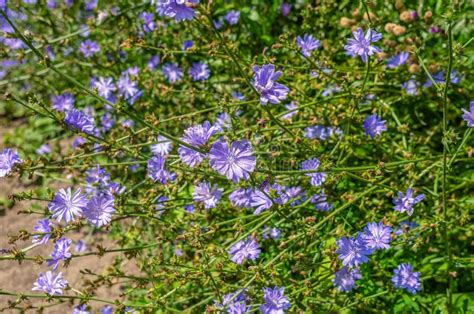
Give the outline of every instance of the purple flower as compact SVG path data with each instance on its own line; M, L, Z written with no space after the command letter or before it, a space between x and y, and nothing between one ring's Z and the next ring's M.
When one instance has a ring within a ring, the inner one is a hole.
M445 71L440 71L435 74L432 75L433 80L438 84L441 83L445 83L446 81L446 75ZM451 71L451 77L450 82L453 84L458 84L461 80L461 78L456 70ZM433 84L432 80L428 77L425 82L423 86L425 88L429 88L434 85Z
M194 44L192 40L187 40L183 42L183 51L187 51L188 49L192 48Z
M131 66L133 67L129 67L126 71L127 72L122 72L123 75L125 75L125 73L133 77L134 77L138 76L140 72L140 68L137 66Z
M319 125L316 125L312 126L306 127L304 131L305 131L304 136L310 139L316 139L325 140L330 137L333 133L333 128Z
M148 62L148 66L147 64L149 70L155 70L158 66L160 63L160 57L157 55L155 55L151 57Z
M94 121L92 117L81 111L76 109L71 110L67 111L64 121L69 127L90 135L94 135Z
M68 189L60 189L55 195L53 199L48 206L49 210L52 214L52 218L56 218L58 222L64 219L65 222L68 223L73 220L77 216L81 217L83 210L87 209L86 208L87 204L86 196L81 193L81 189L77 189L73 193L71 187L66 188Z
M260 93L260 100L263 105L265 105L269 102L273 104L279 104L283 100L285 100L289 91L289 88L275 81L282 75L282 72L280 71L275 72L275 66L272 64L266 64L261 67L257 66L253 66L254 76L254 80L253 85L256 90Z
M327 86L324 90L322 94L323 97L326 97L334 94L335 93L340 92L342 90L338 85L334 84L328 84Z
M218 310L222 311L226 310L230 314L242 314L247 313L246 303L247 301L247 297L245 291L238 291L224 295L223 298L222 303L215 301L215 305Z
M199 0L156 0L151 3L155 2L156 4L157 13L161 16L166 16L174 19L178 22L185 20L192 20L195 16L195 10L191 6L199 3Z
M190 127L186 129L182 138L183 141L193 146L198 148L203 146L207 143L211 136L218 132L219 128L215 126L211 126L210 122L206 121L203 125L197 125ZM201 163L204 159L207 156L193 149L183 146L179 146L178 153L182 162L191 167L195 167Z
M89 39L86 40L80 44L79 51L85 56L83 57L89 58L100 51L100 47L98 43Z
M318 49L320 46L320 41L316 39L311 35L306 33L303 37L299 36L297 38L297 44L300 49L301 49L301 52L305 57L309 58L311 55L312 51Z
M290 14L292 8L292 4L286 3L282 3L280 8L281 10L282 15L286 17L287 16Z
M405 82L401 85L408 95L416 96L418 94L418 90L419 84L416 80L412 79Z
M401 53L390 58L387 62L387 67L392 69L402 65L406 63L410 55L408 52L401 52Z
M183 76L183 70L176 64L172 63L168 63L164 65L162 70L165 77L169 82L173 84L174 83L180 81Z
M47 293L50 295L62 295L62 289L66 288L68 283L63 277L61 272L56 275L52 271L48 271L45 273L40 273L38 279L34 284L33 291L42 291Z
M50 146L48 145L50 144L44 144L40 146L36 151L37 154L40 155L45 155L51 153L51 151L52 151Z
M298 186L292 187L281 186L277 184L275 184L271 186L272 190L276 191L277 196L274 200L275 203L282 205L287 203L291 200L295 200L289 205L294 206L296 205L300 202L299 198L303 197L305 193L302 189L302 188Z
M99 165L96 166L86 171L86 181L90 184L94 184L107 185L109 180L110 180L110 175L108 174L107 173L105 168L103 168Z
M266 240L270 238L277 240L280 238L281 234L281 230L277 228L271 228L267 226L265 226L263 230L262 237Z
M328 202L327 203L327 198L325 193L323 189L320 194L315 194L311 199L311 203L314 204L315 209L319 210L320 211L328 211L332 209L333 207L333 205Z
M344 266L354 267L364 263L368 261L368 255L372 254L372 250L366 247L359 235L357 238L350 237L350 238L343 237L337 241L338 249L335 253L339 254L339 258L342 262Z
M152 20L154 20L154 14L149 12L142 12L140 15L140 19L142 19L144 24L143 25L143 29L145 33L146 33L153 31L156 27L156 23Z
M215 142L211 148L209 155L211 167L219 173L236 182L240 182L240 179L248 180L250 173L254 171L256 164L256 158L253 154L252 144L246 140L237 141L233 142L231 146L222 138L219 141Z
M234 99L241 100L245 100L245 95L242 93L238 91L232 91L231 95Z
M333 280L333 283L337 288L340 291L348 292L352 290L356 287L356 281L362 278L362 277L359 270L357 269L349 269L348 267L344 267L340 269L340 270L336 272L335 277Z
M375 31L369 28L364 36L363 28L358 28L358 30L353 33L354 38L348 39L348 44L344 48L348 54L354 57L356 56L360 56L363 62L367 62L369 56L373 55L375 53L381 52L381 49L375 46L372 46L371 44L378 41L382 38L382 34L378 33Z
M71 314L90 314L90 313L87 309L87 305L85 304L83 304L79 306L73 308L73 313Z
M282 118L286 120L290 120L293 116L297 114L298 108L298 106L296 102L293 101L288 104L285 105L285 108L289 111L283 115Z
M216 118L215 127L219 128L219 132L223 132L225 128L226 129L230 129L231 127L231 119L230 115L226 112L222 112L222 113L217 114Z
M208 182L202 182L194 187L194 191L192 195L195 202L199 202L204 203L204 206L206 209L215 208L220 201L222 195L223 189L218 187L217 185L212 185Z
M171 173L166 169L165 168L165 162L166 160L164 156L160 155L155 155L149 159L147 167L148 171L148 177L149 177L155 182L160 182L161 184L165 184L169 179L170 181Z
M122 123L122 125L124 128L128 128L129 129L133 128L133 127L135 123L133 120L129 119L125 119Z
M232 192L229 196L229 199L233 205L238 207L245 208L251 207L251 200L253 192L252 188L246 189L241 188Z
M96 7L97 9L98 4L98 0L90 0L85 3L85 7L86 11L93 11Z
M109 77L99 77L98 79L94 81L93 87L97 89L99 95L109 100L112 98L113 94L116 90L116 86L113 82L113 78Z
M166 203L169 202L169 198L166 196L161 196L157 199L155 209L158 213L160 215L162 215L165 211Z
M57 1L55 0L47 0L47 7L51 9L55 9L57 6Z
M386 249L390 248L391 236L392 227L386 226L381 222L378 223L374 222L369 222L361 235L361 238L367 248L376 250L379 249Z
M269 209L273 204L272 200L261 190L256 189L258 190L254 190L251 196L250 205L255 208L254 213L253 211L254 216L259 214L265 210Z
M0 178L7 176L12 170L16 164L20 164L23 162L20 158L16 151L15 151L11 149L7 148L0 153Z
M69 93L63 93L63 94L52 96L51 100L53 109L63 112L66 111L73 109L74 107L75 100L73 95Z
M438 84L441 83L445 83L445 73L444 71L440 71L432 75L432 79ZM426 80L423 86L425 88L429 88L434 85L433 84L432 80L427 76Z
M33 228L35 232L39 233L43 233L40 235L33 235L32 240L33 243L43 244L47 243L50 238L53 224L47 219L40 219Z
M72 146L73 149L77 149L78 148L82 145L88 142L87 141L87 140L80 136L77 136L74 140L71 146Z
M133 104L141 95L143 93L139 90L137 82L131 80L128 73L124 73L126 74L122 74L117 83L118 90L118 94L121 96L129 102L129 104Z
M231 25L233 25L237 24L240 18L240 11L236 10L230 10L224 17L227 22Z
M101 195L94 196L90 199L87 205L87 209L84 211L84 215L87 219L89 223L99 228L111 222L112 215L115 211L114 204L114 198L109 194L99 194Z
M87 245L85 241L81 239L80 241L79 239L75 245L75 251L79 253L85 252L87 249Z
M363 123L366 135L367 136L371 135L370 136L371 138L375 138L376 136L381 134L382 132L387 130L386 123L386 121L381 119L377 114L372 114L374 115L367 116Z
M109 193L113 195L119 195L126 191L126 187L124 186L122 186L118 183L114 182L110 182L107 187Z
M257 259L261 252L259 245L255 238L249 236L247 240L242 240L234 245L229 249L229 253L231 256L231 260L235 263L240 265L247 259L253 260Z
M305 194L307 193L302 188L298 186L293 186L295 187L289 187L285 188L284 193L288 198L290 200L288 201L293 200L290 204L291 206L295 206L301 204L306 198Z
M264 294L264 304L260 308L263 314L282 314L292 306L288 298L284 295L285 287L276 287L272 288L263 288Z
M312 172L310 173L306 173L305 175L311 178L310 183L314 186L319 186L326 181L327 175L326 173L322 172ZM313 170L317 170L320 164L320 162L318 158L312 158L301 163L301 169L306 171Z
M160 135L158 135L157 140L157 144L155 144L151 145L151 151L156 155L162 155L162 156L166 155L170 153L173 147L173 143L165 137Z
M113 307L111 305L107 305L102 308L100 313L103 314L113 314Z
M224 23L222 18L217 19L213 20L213 22L214 28L218 30L221 29Z
M414 272L411 265L406 263L402 263L394 270L394 274L392 278L392 281L395 287L399 289L406 289L409 293L415 294L421 290L421 285L420 272Z
M462 117L466 122L468 127L474 127L474 101L470 101L470 111L466 110L467 109L462 108L462 110L464 113Z
M65 260L71 257L72 255L69 251L70 246L72 242L72 240L65 238L61 238L55 243L55 247L51 255L51 257L48 261L48 266L53 266L53 270L56 270L59 265L60 260Z
M190 75L194 81L203 81L208 79L210 75L210 71L208 66L206 63L202 62L194 62L192 66L189 70Z
M413 214L413 209L414 205L420 202L425 198L425 194L421 194L415 197L413 193L413 189L409 188L405 194L399 191L398 193L398 197L394 198L393 200L393 204L395 205L394 209L402 213L405 212L410 216Z
M394 233L395 233L396 236L398 236L404 233L407 233L411 231L411 229L418 227L418 225L416 222L410 221L402 221L400 224L400 228L396 229Z
M100 121L102 128L102 132L107 132L114 126L115 122L115 118L109 113L105 113L101 118L101 121Z

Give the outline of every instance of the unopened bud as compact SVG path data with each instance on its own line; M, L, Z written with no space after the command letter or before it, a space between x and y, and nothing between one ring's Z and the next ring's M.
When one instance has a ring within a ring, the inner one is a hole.
M439 68L439 65L437 64L432 64L428 66L428 71L429 69L430 73L433 73L438 72Z
M367 21L373 21L377 19L377 17L374 13L370 12L369 11L368 15L366 11L363 16L363 19Z
M426 11L424 15L424 17L425 23L430 24L432 23L433 19L432 20L433 14L431 11Z
M394 35L399 36L404 35L406 31L406 28L402 26L398 25L395 27L394 27L393 31Z
M404 4L402 0L396 0L395 4L395 8L398 10L400 10L404 9L405 5L404 7Z
M397 44L398 43L392 40L386 39L385 38L383 42L385 46L391 47L395 47Z
M387 23L384 28L386 32L391 33L393 33L393 29L395 28L396 24L394 23Z
M355 21L346 17L342 17L340 20L340 25L345 28L348 28L355 24Z
M407 11L403 11L400 15L400 20L406 23L409 23L413 21L414 19L414 18L411 12Z
M415 64L411 64L409 67L409 69L408 69L410 73L415 74L419 73L420 72L420 68L419 65Z

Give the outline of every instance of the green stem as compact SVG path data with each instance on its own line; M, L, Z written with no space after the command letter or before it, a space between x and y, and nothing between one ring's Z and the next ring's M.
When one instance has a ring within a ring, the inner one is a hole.
M450 83L453 59L452 42L452 22L450 22L448 28L448 47L449 57L445 88L443 98L443 134L442 138L443 152L442 187L443 221L444 219L443 230L443 234L446 253L448 257L448 266L446 270L446 274L448 282L447 297L447 305L448 313L452 313L453 310L452 305L453 279L450 273L452 266L452 256L450 239L448 233L448 223L447 194L447 150L448 150L446 138L448 129L447 113L448 97L448 91Z

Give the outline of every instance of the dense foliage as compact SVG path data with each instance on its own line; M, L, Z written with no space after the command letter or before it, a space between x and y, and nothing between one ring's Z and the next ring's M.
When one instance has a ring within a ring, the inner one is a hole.
M18 268L39 262L44 270L28 292L0 290L0 294L11 298L0 306L6 311L25 308L27 300L47 302L73 301L76 313L145 312L264 312L434 312L467 313L473 311L472 244L473 172L471 130L474 125L472 32L468 1L295 1L206 1L192 0L120 1L0 0L2 32L0 76L2 125L20 120L16 128L4 136L0 159L0 179L21 181L25 191L2 197L1 207L31 200L33 204L21 212L39 218L34 230L20 230L10 238L11 247L3 248L0 260L18 260ZM98 274L83 269L84 285L71 287L61 270L84 256L114 254L114 262ZM123 292L116 300L102 298L98 290L120 284ZM51 255L38 255L37 250L48 243L55 243ZM74 244L70 237L76 233L93 235ZM133 272L121 267L126 259L134 262Z

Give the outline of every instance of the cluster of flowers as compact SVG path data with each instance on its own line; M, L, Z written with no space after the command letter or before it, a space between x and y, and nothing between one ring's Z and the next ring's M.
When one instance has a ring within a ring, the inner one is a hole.
M377 250L385 250L390 248L390 243L392 240L392 228L386 225L382 222L369 222L363 231L354 237L343 237L337 241L338 249L336 252L344 267L337 272L333 281L334 285L341 291L352 291L356 286L356 281L362 278L358 266L369 261L368 256L372 254ZM420 272L413 272L412 266L408 264L400 264L394 271L394 275L392 281L397 288L402 288L407 289L410 293L415 293L421 289ZM412 188L409 188L406 194L399 192L397 197L393 201L395 210L402 213L406 212L411 216L413 212L413 206L424 199L424 193L414 197Z
M49 204L49 210L51 214L51 218L55 219L59 224L62 220L67 225L76 219L83 217L93 226L97 228L103 227L111 222L112 216L115 212L115 195L120 194L124 192L124 188L114 182L110 182L110 177L102 167L98 166L91 169L86 172L88 185L87 194L82 193L81 189L73 190L70 186L66 189L60 189ZM55 274L49 270L48 272L40 274L33 290L40 290L48 293L52 295L61 294L63 289L67 285L67 281L62 277L62 273ZM54 272L59 266L60 261L69 259L73 256L69 250L73 240L65 238L60 238L55 242L55 246L47 265L52 266ZM40 244L44 244L48 242L52 234L55 224L48 219L40 219L34 227L36 233L33 237L33 243ZM84 243L78 243L75 250L80 251L84 250Z
M211 169L235 183L249 180L257 165L257 159L250 140L243 138L231 142L223 136L215 140L211 140L229 127L231 116L223 112L214 125L207 121L187 128L179 141L177 150L180 161L190 168L197 168L208 159ZM110 181L110 177L103 168L98 165L86 172L88 185L85 194L79 189L68 188L58 190L48 207L52 218L67 225L78 218L83 218L96 228L100 228L110 223L115 212L115 196L124 192L124 187ZM333 206L327 199L324 189L320 188L327 179L327 173L320 169L321 161L315 157L301 162L301 169L311 186L319 189L319 193L311 194L300 186L287 186L275 183L262 182L260 186L240 187L229 194L229 200L236 208L253 208L253 214L258 215L274 206L286 206L294 207L309 203L318 211L330 211ZM353 237L343 237L337 241L337 253L344 266L335 274L333 284L341 291L352 291L362 277L359 266L369 261L369 256L376 251L389 249L393 234L397 235L399 230L393 232L392 228L382 222L369 222L362 232ZM101 118L101 127L96 127L93 110L80 110L75 107L75 98L70 92L51 97L52 108L65 114L64 122L71 128L95 137L100 137L110 130L116 122L110 106L106 106L107 111ZM89 84L102 97L113 104L120 98L132 105L144 94L138 85L140 68L134 66L121 73L117 80L111 77L94 77ZM253 67L253 88L259 95L261 105L279 104L287 99L291 89L276 81L284 74L271 63ZM43 291L51 295L60 295L68 284L61 272L55 274L61 262L73 256L70 251L71 239L61 238L55 242L55 247L48 262L53 270L40 274L32 290ZM147 162L147 175L154 182L165 184L176 179L177 175L168 169L167 161L173 148L173 141L158 134L157 143L151 146L152 156ZM344 48L349 57L359 57L366 64L371 58L382 50L373 44L381 40L383 35L372 29L364 30L358 27ZM195 18L199 0L151 0L158 15L173 18L178 22ZM256 238L252 235L233 244L228 251L230 260L239 265L256 260L262 251ZM208 181L200 181L194 188L192 195L194 201L207 209L215 208L220 202L225 189ZM394 271L392 281L396 288L405 289L411 293L416 293L421 290L420 272L415 272L411 264L400 264ZM284 286L263 289L264 301L260 308L263 313L282 313L290 308L290 301L284 294ZM232 313L244 313L250 310L247 303L251 301L245 291L237 291L226 295L214 304L218 309ZM425 198L424 194L416 195L410 187L406 193L401 192L393 199L394 209L401 213L413 214L415 205ZM6 148L0 155L0 178L8 175L23 162L16 151ZM306 138L324 140L334 136L342 137L344 132L338 127L314 125L304 129ZM366 135L375 138L387 130L386 121L376 114L366 116L363 125ZM304 58L311 58L314 51L321 47L321 42L310 34L296 37L296 43ZM48 219L41 219L35 226L34 243L44 244L51 238L55 224ZM188 73L193 81L206 81L212 73L207 62L193 62ZM184 71L177 63L167 63L162 66L162 72L168 83L175 84L183 79ZM88 39L80 43L79 50L85 58L92 58L100 52L101 48L98 42ZM386 67L393 70L409 62L410 53L401 52L387 59ZM213 22L216 29L223 27L224 20L230 25L238 24L241 12L232 10ZM154 13L143 12L139 15L143 22L142 31L148 34L157 28ZM446 71L440 71L430 76L423 85L425 89L445 81ZM409 95L417 95L420 84L414 77L401 85ZM469 110L463 109L463 117L469 127L474 127L474 102L470 102ZM264 226L263 239L279 239L281 235L280 229ZM12 49L26 48L21 40L14 38L1 38L2 42ZM290 119L297 113L298 105L294 101L284 106L288 111L282 118ZM148 63L149 71L155 70L161 63L160 56L153 56ZM338 85L330 85L323 92L324 97L342 90ZM454 69L451 74L451 82L456 85L463 77ZM86 10L92 10L98 5L98 0L86 2ZM13 29L1 19L2 30L8 33L14 33ZM288 15L292 6L284 3L281 8L283 15ZM8 15L19 20L25 19L21 15L9 10ZM157 210L163 208L162 204L168 200L164 195L158 201ZM186 41L182 50L189 50L193 45L192 41ZM74 309L78 313L88 313L84 305ZM43 145L37 152L46 153L51 149ZM57 1L48 1L48 7L53 8L57 6ZM101 313L110 313L113 309L107 305ZM134 123L125 119L121 124L128 127ZM233 97L243 100L243 94L235 93ZM8 69L11 65L4 62L1 69ZM323 69L323 73L330 74L332 69ZM37 2L29 0L23 2L33 4Z
M285 289L284 287L275 287L271 288L263 288L264 296L264 303L260 307L261 312L265 314L283 313L292 306L288 298L284 295ZM221 302L215 300L215 305L218 310L236 314L239 313L248 313L251 309L247 304L250 300L246 293L246 290L231 293L224 295Z

